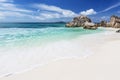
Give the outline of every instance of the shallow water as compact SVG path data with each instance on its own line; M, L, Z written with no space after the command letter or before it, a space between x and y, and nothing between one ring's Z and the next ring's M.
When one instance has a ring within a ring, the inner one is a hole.
M82 36L90 34L99 33L104 32L105 30L101 28L97 30L85 30L81 28L66 28L63 23L23 23L1 23L0 26L0 75L14 74L14 73L23 71L34 67L38 65L42 65L47 63L47 62L61 58L65 58L80 57L85 56L91 53L89 50L90 49L85 49L79 44L75 44L71 42L71 40L76 38Z

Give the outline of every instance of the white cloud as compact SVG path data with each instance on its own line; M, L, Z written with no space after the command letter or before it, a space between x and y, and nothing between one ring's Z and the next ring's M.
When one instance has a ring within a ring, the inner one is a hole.
M7 11L1 12L0 10L0 17L30 17L30 15L22 13L16 12Z
M118 3L111 6L99 12L104 12L108 11L112 9L120 6L120 2L118 2Z
M0 0L0 2L13 2L13 0Z
M42 10L50 11L59 12L57 13L62 13L63 15L67 15L68 17L68 15L72 16L73 14L73 16L77 14L73 12L73 11L60 8L60 7L53 6L44 4L36 4L36 8L37 7Z
M50 5L42 4L35 4L36 5L34 5L36 9L37 7L39 14L40 15L36 17L38 18L39 16L40 19L44 19L42 18L47 19L53 19L58 18L71 17L77 16L77 14L70 10L60 8L60 7Z
M39 10L38 11L30 10L22 8L21 9L21 5L14 4L13 2L8 2L8 0L0 0L0 21L3 19L8 21L10 19L14 19L14 21L21 19L24 20L28 18L29 19L32 21L32 20L35 21L33 20L41 21L45 21L50 20L48 21L59 19L63 20L61 19L66 18L68 18L76 16L77 14L70 10L60 8L60 7L53 6L49 5L41 4L34 4L34 7L31 7Z
M14 4L12 0L0 0L0 20L2 20L2 19L7 21L11 21L11 18L14 22L15 21L19 20L28 21L26 20L31 21L29 20L34 21L54 21L58 20L60 21L69 20L69 19L79 15L79 14L76 13L70 10L64 9L61 8L56 6L43 4L33 4L32 7L34 10L33 9L31 9L30 10L31 7L29 6L28 5L29 9L25 9L26 8L21 8L21 5ZM94 9L90 9L86 11L82 11L81 13L85 15L89 15L96 14L96 11L92 10ZM36 10L37 11L33 11L35 10Z
M31 8L30 6L26 6L29 7L29 9L24 9L26 8L21 8L21 5L19 5L12 3L15 1L11 0L0 0L0 21L3 20L7 21L11 21L12 18L13 21L17 21L21 20L26 21L26 20L31 21L29 20L34 21L54 21L58 20L60 21L69 20L69 19L79 15L79 14L76 13L70 10L61 8L56 6L43 4L33 4L32 7L32 9L30 9ZM88 10L84 12L81 13L85 13L87 15L97 14L96 13L93 9L89 9L91 10ZM34 11L35 10L37 11Z
M32 15L33 13L33 11L31 10L20 8L21 7L15 4L14 5L12 0L7 1L9 0L0 0L0 21L3 20L9 21L7 20L11 21L11 19L14 21L16 21L16 19L19 20L28 18L29 20L29 18L33 19L34 16Z
M94 9L90 9L85 11L80 12L81 15L92 15L97 13Z
M24 12L33 12L30 10L23 9L16 7L18 6L12 3L0 3L0 10L7 11L11 11Z

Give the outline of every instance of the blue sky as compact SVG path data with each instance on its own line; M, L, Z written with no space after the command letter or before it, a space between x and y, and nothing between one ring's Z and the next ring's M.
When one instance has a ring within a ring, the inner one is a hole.
M72 20L73 17L77 16L83 14L81 15L86 15L90 17L93 21L108 20L109 20L110 16L114 14L115 15L120 16L120 0L87 0L0 0L0 22L49 22L64 21L68 21Z

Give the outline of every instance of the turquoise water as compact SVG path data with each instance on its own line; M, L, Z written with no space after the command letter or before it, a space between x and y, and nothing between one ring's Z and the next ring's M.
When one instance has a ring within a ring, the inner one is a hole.
M63 25L66 25L62 23L61 24L55 23L4 23L0 24L0 45L1 47L6 46L6 47L9 46L9 47L12 46L20 46L27 45L25 46L32 45L38 45L43 44L43 45L47 43L55 41L68 39L72 39L81 35L96 33L98 33L104 31L103 29L93 30L87 30L80 28L67 28Z
M48 63L49 61L53 61L61 58L65 58L80 57L85 56L91 54L91 50L90 52L89 49L83 48L79 42L77 43L72 42L71 40L81 36L92 34L101 33L105 31L104 29L100 28L96 30L87 30L80 28L66 28L64 23L0 23L0 76L7 75L9 75L21 72L35 67L38 66ZM80 42L82 42L81 40Z

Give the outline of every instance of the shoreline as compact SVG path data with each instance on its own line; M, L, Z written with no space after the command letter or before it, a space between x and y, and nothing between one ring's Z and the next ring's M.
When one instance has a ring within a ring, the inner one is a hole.
M104 57L103 54L95 54L86 58L80 59L68 59L60 60L52 62L50 62L50 63L46 65L32 70L24 73L11 76L2 78L0 80L18 80L22 79L23 80L23 79L30 80L34 80L34 79L38 80L42 79L43 80L57 80L55 79L60 80L74 80L72 79L80 80L78 79L87 80L94 80L98 79L99 80L99 79L104 80L111 80L115 79L115 77L111 77L114 75L114 76L116 75L109 72L114 71L114 68L111 70L110 66L115 67L115 66L117 63L114 63L114 61L111 61L111 62L104 58L104 60L101 61L100 57L101 59L102 55ZM111 56L105 55L105 57L108 56L108 57L112 57L112 54ZM115 69L116 70L118 70L120 65ZM119 80L120 78L118 77L116 77L117 80ZM99 59L98 59L97 60L98 56L100 56ZM108 74L106 79L106 75L107 73ZM104 48L106 47L104 44ZM104 72L103 74L104 70L106 73L106 74ZM108 76L109 74L112 76ZM110 45L112 44L107 43ZM110 79L107 79L108 77ZM100 61L98 60L100 59ZM117 62L119 62L118 60ZM114 41L113 42L114 44ZM119 42L120 44L120 41ZM98 61L95 61L96 60ZM105 69L104 68L105 66Z
M0 79L7 80L17 80L21 77L18 76L23 76L23 80L24 78L28 78L29 77L23 75L25 74L26 75L30 75L34 73L34 77L37 73L38 76L39 72L41 75L42 73L38 71L45 68L43 67L48 67L49 70L48 71L50 70L49 66L53 66L51 65L53 64L57 66L56 64L58 63L59 64L62 60L63 62L61 65L65 64L64 63L64 61L68 61L69 62L69 66L70 64L71 66L71 62L70 63L69 61L70 61L75 62L73 61L77 59L78 62L82 62L83 60L83 63L85 59L86 60L91 57L95 57L94 56L96 57L97 54L101 54L97 51L101 51L98 49L102 49L103 46L107 46L109 43L113 42L113 43L118 41L116 41L117 38L115 38L120 36L119 35L119 33L115 33L116 32L109 34L104 34L104 33L99 36L96 36L100 39L97 40L101 40L100 38L103 37L103 35L106 35L103 40L103 42L101 41L100 42L98 41L98 42L95 40L91 40L92 41L89 45L88 43L90 42L90 39L89 42L85 41L84 40L83 42L84 38L87 39L91 38L87 36L93 36L93 38L91 39L96 39L96 37L95 36L99 34L100 33L96 34L88 35L84 37L83 35L83 38L73 39L73 43L74 42L77 44L79 40L83 41L82 44L83 45L84 45L84 48L89 48L94 52L92 54L88 54L90 55L85 58L81 58L77 57L79 58L75 57L77 58L67 59L69 58L65 59L59 59L51 61L46 64L39 67L37 67L31 70L27 71L26 70L23 74L23 72L19 74L15 74L14 76L14 74L9 76L9 75L8 73L7 77L3 77ZM105 43L104 41L105 40L110 40L107 42ZM101 44L99 43L104 43L106 44ZM39 78L42 79L42 78L38 77L38 79L39 80ZM52 68L53 70L54 72L54 68ZM92 42L96 41L95 43ZM119 37L118 39L118 40L120 39ZM87 44L85 44L86 42L87 42ZM47 72L47 70L44 71ZM16 79L14 79L15 76ZM114 31L113 28L112 30ZM119 43L120 42L120 41L119 41L118 42ZM34 79L29 79L32 80ZM116 36L114 35L116 34ZM81 44L80 42L79 44ZM48 76L47 74L46 76ZM32 73L29 73L30 72Z

